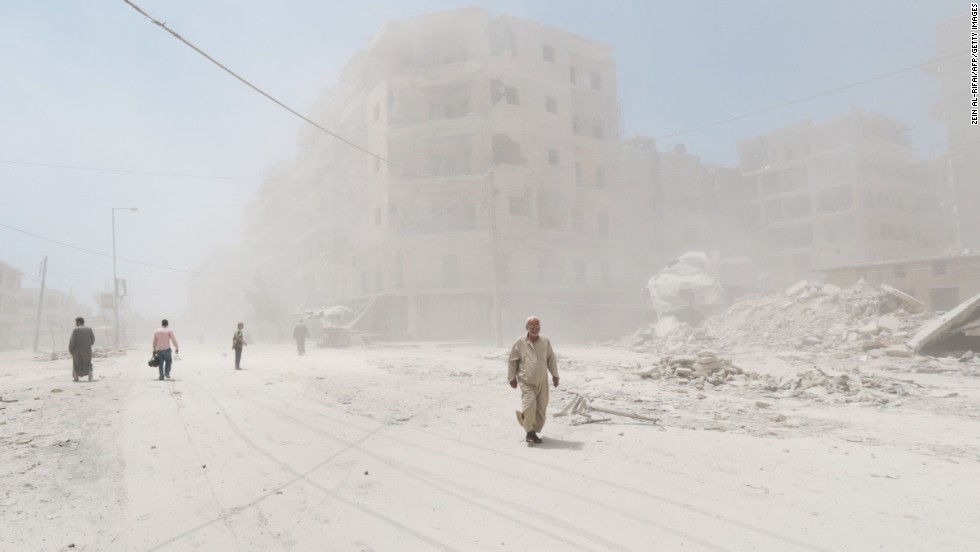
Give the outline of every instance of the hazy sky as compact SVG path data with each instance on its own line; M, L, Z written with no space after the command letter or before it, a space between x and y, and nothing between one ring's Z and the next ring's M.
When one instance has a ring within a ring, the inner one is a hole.
M44 255L49 257L48 285L89 302L96 291L110 291L112 259L45 241L4 226L108 255L112 252L111 207L139 207L139 212L116 212L117 251L120 258L193 271L215 246L237 242L244 210L264 171L278 160L291 158L300 121L224 73L119 0L7 0L0 9L0 226L0 259L25 272L24 287L38 287L37 268ZM333 2L318 0L133 0L138 5L220 61L304 114L324 88L334 83L342 66L387 21L473 5L559 27L614 47L626 134L662 137L901 69L936 58L936 23L968 10L969 2L936 0L790 2L783 0L692 2L567 0L459 2L444 0ZM943 126L928 114L939 98L938 83L919 69L728 124L661 141L661 150L681 141L702 159L735 165L735 142L803 119L825 120L855 107L879 111L906 122L917 153L926 158L946 151ZM119 261L119 277L128 279L133 306L148 317L177 316L185 304L186 273ZM30 164L86 167L95 171Z

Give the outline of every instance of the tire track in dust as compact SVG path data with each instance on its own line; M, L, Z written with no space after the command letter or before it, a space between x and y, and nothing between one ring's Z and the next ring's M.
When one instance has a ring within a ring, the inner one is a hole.
M692 512L721 522L730 524L750 532L755 533L805 549L817 552L835 552L826 548L789 537L707 510L669 498L639 491L634 488L552 464L541 463L549 468L574 476L579 477L638 496ZM509 477L521 479L528 484L533 485L581 499L596 502L590 497L582 497L561 489L551 488L532 480L523 479L512 473L506 472L440 451L427 448L407 440L385 435L385 438L435 454L480 467ZM611 506L599 504L603 507L643 522L673 534L690 540L713 550L721 551L728 550L699 538L619 510ZM526 458L516 455L462 441L454 440L453 445L462 444L471 448L509 457L524 462ZM305 412L317 415L338 423L350 423L322 413L306 410ZM415 431L445 440L442 435L418 428L411 428ZM333 410L337 409L321 402L324 406ZM429 410L435 405L431 405L421 410Z
M465 496L437 484L427 478L443 479L438 476L362 448L359 445L390 426L380 424L363 437L354 441L349 441L284 414L274 408L260 404L251 398L247 404L261 407L271 411L278 416L310 431L345 445L344 449L328 458L306 473L312 473L344 452L354 449L381 462L395 470L399 471L451 496L532 531L541 532L539 528L520 519L476 502ZM570 524L512 502L502 500L477 490L462 486L447 480L448 485L463 491L481 495L487 500L500 503L509 508L522 511L530 517L542 519L612 550L628 551L627 548ZM549 536L579 550L592 550L552 532L548 532ZM275 462L274 457L242 433L239 435L263 454ZM314 487L321 488L316 482L309 481ZM420 470L426 476L419 476ZM286 465L289 470L295 472Z
M479 496L484 499L524 513L529 517L545 520L554 525L615 550L630 550L621 545L607 540L595 534L514 502L505 500L461 484L438 475L397 461L360 447L360 451L386 464L395 469L411 475L440 490L481 508L488 509L484 506L450 491L446 487ZM694 536L604 504L599 503L590 497L585 497L559 489L542 485L531 480L497 469L430 449L389 435L381 435L382 438L405 444L430 453L473 465L532 486L592 503L623 516L656 528L698 544L707 549L719 552L726 552L726 549ZM275 408L253 401L251 404L268 410L294 424L313 432L341 442L345 441L328 432L285 414ZM493 513L533 530L536 528L516 518L490 510ZM348 423L341 420L315 412L304 410L305 413L316 414L338 423ZM374 435L387 426L381 426L370 433ZM548 534L553 537L564 541L561 537L553 533ZM565 541L577 547L573 542ZM367 439L360 439L359 443Z
M276 458L248 437L234 421L226 414L226 410L213 394L207 391L213 403L218 406L222 417L235 434L258 453L286 472L296 477L286 483L272 489L251 502L234 508L230 510L231 515L235 515L262 502L282 490L300 481L306 483L320 491L325 495L394 527L398 530L409 534L437 549L455 552L454 548L433 539L395 520L344 497L323 485L308 478L309 475L330 463L339 456L357 446L361 442L370 438L378 431L382 430L385 426L380 426L343 449L331 455L306 472L300 473L287 463ZM169 539L149 550L155 550L166 544L187 536L227 518L224 515L203 523Z
M167 390L169 396L173 401L175 405L177 415L180 421L180 425L184 433L187 440L193 451L198 465L204 463L198 448L191 436L187 426L187 422L183 414L184 406L183 401L182 392L174 392L172 382L167 382L171 384ZM220 521L233 537L236 545L236 549L241 549L242 543L235 529L227 522L225 517L222 516L203 526L208 526ZM205 472L204 477L207 483L212 498L220 511L226 511L225 507L219 499L209 474ZM147 550L147 552L151 552L157 550L174 542L189 532L162 541Z

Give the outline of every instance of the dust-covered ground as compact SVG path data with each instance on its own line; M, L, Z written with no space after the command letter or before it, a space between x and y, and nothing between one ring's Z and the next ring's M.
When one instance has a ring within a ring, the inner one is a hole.
M593 405L660 419L659 425L601 412L548 418L541 445L527 446L514 415L520 395L506 384L504 350L486 346L429 343L313 350L301 358L290 344L256 344L246 347L242 371L233 371L230 350L186 348L174 366L174 381L159 381L141 353L95 360L95 382L72 383L70 361L36 361L27 353L0 353L0 550L178 551L279 550L648 550L865 551L975 550L980 537L980 382L978 365L928 360L929 371L909 369L917 359L867 359L845 365L793 353L749 354L729 359L745 373L707 384L676 377L649 377L659 358L614 346L572 348L556 342L563 385L552 393L550 414L557 413L581 392Z

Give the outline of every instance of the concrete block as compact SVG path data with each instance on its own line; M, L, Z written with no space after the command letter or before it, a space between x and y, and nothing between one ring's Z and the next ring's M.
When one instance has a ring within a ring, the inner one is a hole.
M786 295L790 296L794 296L802 292L808 287L809 283L807 280L802 280L786 289Z
M886 316L879 317L877 321L877 327L885 329L893 333L897 331L901 326L901 321L895 317L890 315L884 315Z
M826 284L821 288L821 292L828 295L834 295L838 294L841 290L841 288L835 285L831 284Z

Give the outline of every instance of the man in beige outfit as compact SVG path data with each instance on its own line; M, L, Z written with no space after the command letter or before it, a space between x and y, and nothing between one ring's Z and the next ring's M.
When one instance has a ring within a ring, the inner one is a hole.
M512 389L520 386L522 398L522 410L516 413L518 421L527 433L526 438L527 443L542 443L541 438L536 434L542 430L545 420L549 397L548 374L550 372L554 386L558 388L559 382L556 359L549 339L539 335L540 329L540 320L532 315L526 322L527 334L516 341L510 352L508 366L508 379Z

